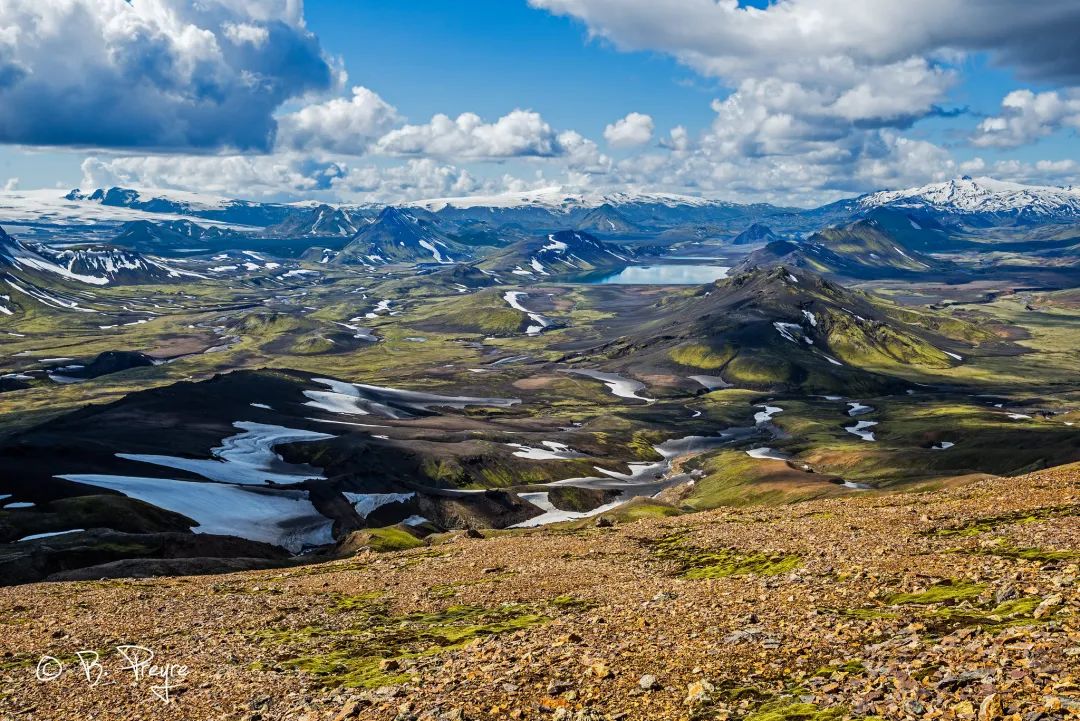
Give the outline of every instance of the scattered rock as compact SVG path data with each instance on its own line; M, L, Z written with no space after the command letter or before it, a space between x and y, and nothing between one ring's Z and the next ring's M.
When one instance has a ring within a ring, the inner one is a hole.
M1004 714L1004 708L999 696L995 692L984 698L979 708L978 715L978 721L998 721Z
M1061 607L1063 599L1061 594L1053 594L1042 601L1036 608L1032 615L1033 619L1040 619L1052 615Z
M588 670L591 675L599 679L606 679L611 677L612 673L609 667L605 663L600 662L590 665Z
M355 701L348 701L338 714L334 717L334 721L345 721L357 717L361 711L361 707L359 703Z
M715 686L707 680L703 679L695 682L688 685L685 703L691 706L707 705L712 703L713 699L712 695L715 691Z

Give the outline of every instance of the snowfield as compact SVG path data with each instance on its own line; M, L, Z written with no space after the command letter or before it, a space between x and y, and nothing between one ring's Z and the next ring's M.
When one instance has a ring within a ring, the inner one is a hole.
M111 489L125 495L190 518L198 524L193 530L198 533L237 536L251 540L282 546L295 553L308 546L332 543L331 520L319 514L308 498L305 491L272 491L218 483L185 481L168 479L87 474L60 475L61 479Z
M237 422L233 424L241 433L224 439L220 447L212 449L213 460L191 459L160 455L116 453L117 457L191 472L213 481L250 485L262 485L269 481L281 484L297 483L304 480L324 478L320 470L310 466L285 463L272 448L281 444L333 439L334 435L251 422Z

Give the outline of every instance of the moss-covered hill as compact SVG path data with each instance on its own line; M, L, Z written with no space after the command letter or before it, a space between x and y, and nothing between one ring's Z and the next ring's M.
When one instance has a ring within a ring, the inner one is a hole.
M852 291L807 270L780 266L772 268L755 268L686 294L668 296L648 311L638 330L598 350L597 357L631 368L655 367L676 370L681 374L702 373L721 377L728 383L756 389L851 393L896 390L909 386L903 379L911 370L945 369L962 362L962 355L977 347L996 348L1001 342L989 329L946 314L901 308L876 297Z

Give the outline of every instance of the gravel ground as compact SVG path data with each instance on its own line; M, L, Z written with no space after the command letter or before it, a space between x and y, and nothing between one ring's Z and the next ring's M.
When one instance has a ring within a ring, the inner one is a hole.
M1080 717L1080 628L1076 585L1080 557L1080 464L1014 478L984 480L932 493L855 496L783 507L724 510L603 527L507 534L485 539L456 536L439 545L384 555L369 553L324 565L220 576L26 585L0 589L0 719L296 720L629 719L1002 719L1029 721ZM152 665L130 666L153 651Z

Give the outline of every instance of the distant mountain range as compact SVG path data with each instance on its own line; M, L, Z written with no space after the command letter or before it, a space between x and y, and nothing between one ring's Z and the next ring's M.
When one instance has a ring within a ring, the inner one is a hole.
M811 209L735 203L673 194L651 193L575 193L556 188L512 194L420 201L397 206L264 203L172 191L113 188L88 191L0 191L0 223L33 228L35 240L67 242L66 231L74 226L86 230L82 239L99 240L141 252L186 254L242 247L293 257L301 255L337 263L445 263L478 258L521 241L567 230L577 230L619 243L654 246L661 250L684 243L753 245L809 237L831 227L843 227L888 211L895 219L887 229L892 236L930 228L929 243L911 245L916 250L941 250L949 232L979 232L991 227L1028 232L1043 226L1070 225L1080 220L1080 189L1012 184L987 178L963 178L909 189L877 192Z
M606 194L569 192L559 188L500 195L434 199L407 203L400 207L424 210L453 221L479 217L491 223L521 222L526 224L559 215L578 223L599 208L602 216L614 213L623 222L653 227L727 220L773 217L789 223L795 218L853 214L884 206L936 212L967 218L982 216L994 221L1051 222L1080 218L1080 189L1025 185L986 178L964 178L902 190L885 190L811 209L737 203L676 194L627 192ZM35 220L34 215L56 216L56 220L113 221L135 218L118 212L120 208L153 215L169 215L264 228L292 221L308 224L302 231L314 234L339 234L359 230L358 220L375 216L382 206L373 204L335 206L321 203L273 203L231 199L183 191L113 187L86 192L76 189L65 194L54 190L0 191L0 221L10 223Z

